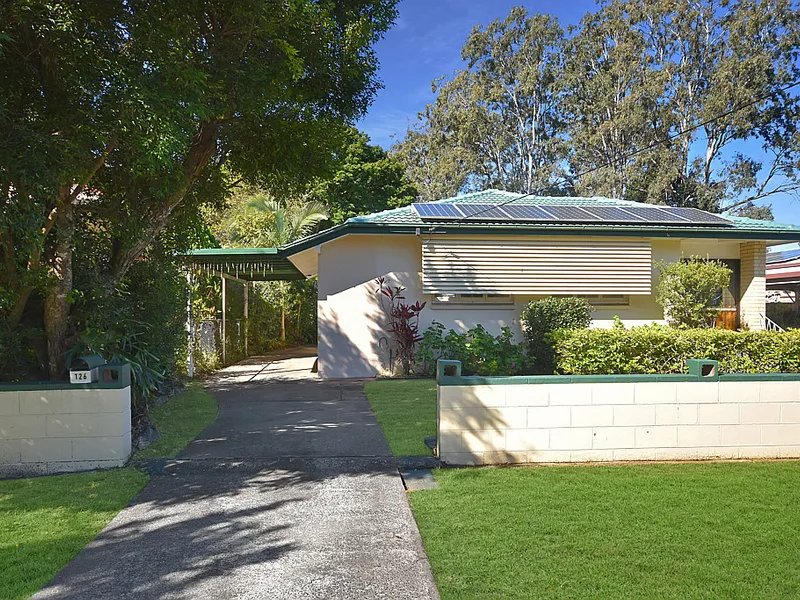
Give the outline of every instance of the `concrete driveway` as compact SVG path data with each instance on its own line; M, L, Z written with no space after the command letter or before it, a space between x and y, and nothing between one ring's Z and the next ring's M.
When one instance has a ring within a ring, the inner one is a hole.
M290 599L439 598L394 459L358 382L320 382L310 371L314 361L313 349L300 349L251 360L224 370L208 385L221 404L219 417L176 460L153 466L154 477L146 488L35 598L236 598Z

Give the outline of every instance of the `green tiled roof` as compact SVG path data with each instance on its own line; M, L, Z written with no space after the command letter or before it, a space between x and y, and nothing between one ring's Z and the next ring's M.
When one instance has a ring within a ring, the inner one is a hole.
M562 235L608 235L744 239L763 240L772 242L789 241L800 241L800 226L721 215L732 222L732 226L642 224L538 222L505 222L472 220L466 221L421 219L412 206L408 206L367 215L350 218L344 224L297 241L280 249L282 255L288 255L349 233L414 233L419 229L421 234L433 230L439 232L456 231L473 234L501 233ZM500 190L487 190L436 201L435 203L509 205L636 206L640 203L605 197L565 197L531 196Z
M641 203L605 197L571 197L531 196L505 191L492 189L436 201L432 203L475 204L589 206L593 205L612 206L637 206ZM424 222L410 205L409 206L352 218L346 222L353 223L419 225L424 226L433 225L438 222L427 217ZM735 224L733 228L751 231L791 231L800 233L800 227L776 223L772 221L762 221L741 217L736 217L725 214L721 215ZM598 227L606 228L613 227L622 229L627 228L655 227L656 225L609 224L599 223L580 225L585 228ZM515 226L525 225L544 226L555 228L563 227L566 223L514 223ZM478 224L493 228L506 225L495 221L478 221L470 220L470 224ZM684 228L718 229L704 226L686 225L677 228ZM452 220L441 220L441 225L452 224Z

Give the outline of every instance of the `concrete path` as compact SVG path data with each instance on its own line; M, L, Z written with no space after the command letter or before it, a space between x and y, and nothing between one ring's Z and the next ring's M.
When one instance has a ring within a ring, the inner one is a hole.
M131 505L119 514L53 581L33 598L222 598L304 599L439 598L397 468L392 468L389 449L358 382L321 382L310 372L314 350L302 349L255 360L226 369L208 386L220 402L220 416L174 461L167 461Z

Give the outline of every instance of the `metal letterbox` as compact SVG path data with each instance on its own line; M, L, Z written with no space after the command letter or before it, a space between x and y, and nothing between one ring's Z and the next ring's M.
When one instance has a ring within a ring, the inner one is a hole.
M77 384L85 384L94 383L99 380L98 373L98 368L106 363L100 354L93 354L78 357L73 360L70 366L70 383Z

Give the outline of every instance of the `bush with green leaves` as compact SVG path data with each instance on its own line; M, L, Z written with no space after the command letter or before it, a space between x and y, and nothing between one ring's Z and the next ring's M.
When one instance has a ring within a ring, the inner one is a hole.
M746 331L740 332L717 329L677 329L655 324L624 329L558 330L552 334L556 358L556 368L559 373L573 375L614 374L654 374L687 373L686 359L710 359L719 361L720 373L800 372L800 329L783 332L761 331Z
M667 264L663 260L655 264L660 271L660 278L657 289L657 301L664 309L665 317L671 326L679 328L692 328L713 327L715 318L719 315L716 307L721 291L729 286L732 272L724 263L716 260L709 260L698 257Z
M462 364L462 374L467 375L490 376L527 374L531 371L532 360L525 354L524 345L513 343L513 333L509 327L502 327L499 335L492 335L480 324L465 333L460 334L451 329L445 333L444 324L434 321L424 333L418 347L417 358L420 372L429 376L435 375L436 359L460 360Z
M561 329L587 329L591 323L591 316L592 308L585 299L574 297L548 297L529 302L524 309L521 316L523 332L525 337L529 356L535 358L534 372L541 374L552 374L555 367L553 349L548 335L552 332Z

